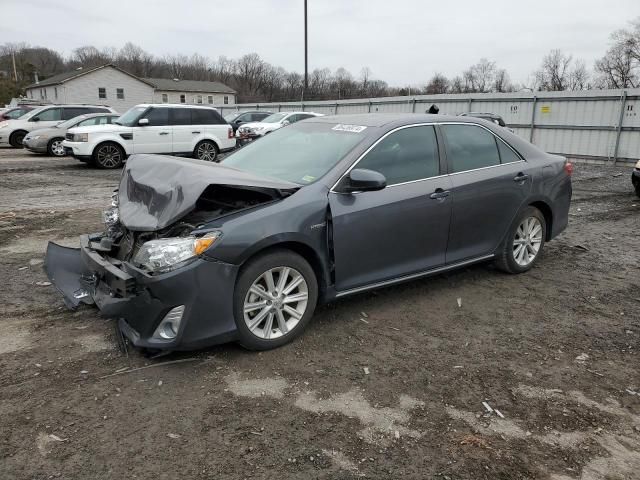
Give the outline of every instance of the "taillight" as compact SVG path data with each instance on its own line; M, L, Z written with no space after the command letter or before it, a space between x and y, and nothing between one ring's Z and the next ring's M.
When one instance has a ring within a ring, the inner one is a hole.
M233 128L231 127L229 127L228 132L228 139L233 139L234 137Z
M566 161L564 167L565 172L570 176L572 175L574 168L573 164L568 161Z

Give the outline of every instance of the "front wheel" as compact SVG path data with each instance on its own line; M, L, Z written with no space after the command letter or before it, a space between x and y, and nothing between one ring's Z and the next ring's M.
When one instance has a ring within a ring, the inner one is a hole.
M123 164L125 155L123 149L118 145L111 142L103 143L97 146L94 151L92 156L93 164L99 168L104 169L112 169L119 168Z
M205 161L215 162L217 158L218 152L217 145L216 147L215 143L209 140L203 140L197 144L194 150L194 158Z
M243 267L237 281L234 293L234 315L241 345L252 350L267 350L281 346L291 341L302 333L312 316L316 305L318 292L317 280L314 271L304 258L290 250L277 250L259 256L251 260Z
M531 269L541 256L543 249L546 236L546 221L542 213L536 207L527 207L519 216L512 226L503 244L498 252L495 262L497 267L506 272L511 273L522 273Z
M65 150L61 143L65 140L62 138L55 138L50 140L47 146L47 151L50 156L61 157L65 156Z

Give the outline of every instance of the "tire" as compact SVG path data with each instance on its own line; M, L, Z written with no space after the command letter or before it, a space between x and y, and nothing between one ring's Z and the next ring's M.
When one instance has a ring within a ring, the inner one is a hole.
M241 270L236 283L233 297L234 307L234 317L238 332L240 345L251 350L266 350L279 347L293 340L302 333L313 315L318 297L318 288L316 276L312 268L304 258L289 250L281 249L262 254L248 261ZM272 288L280 294L275 296L268 292L268 279L269 273L273 282ZM281 275L286 275L283 288ZM294 286L287 294L282 294L285 290ZM254 292L263 292L258 295Z
M66 156L64 148L62 145L64 138L59 137L53 139L49 141L47 147L47 151L50 156L58 157L62 157Z
M26 131L19 130L17 131L12 133L10 137L9 142L13 148L23 148L23 143L22 145L23 140L27 133Z
M125 158L124 150L117 143L111 142L104 142L95 147L92 156L92 164L101 169L113 169L121 167Z
M217 145L213 141L207 140L201 140L196 146L193 153L193 157L200 160L207 161L216 162L219 152Z
M546 237L547 227L545 217L537 208L529 206L520 213L516 220L512 225L506 237L496 255L495 264L499 269L512 274L522 273L531 269L538 261L542 254Z

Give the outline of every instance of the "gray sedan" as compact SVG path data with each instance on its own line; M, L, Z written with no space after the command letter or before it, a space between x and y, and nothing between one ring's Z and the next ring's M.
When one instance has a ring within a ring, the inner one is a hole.
M90 114L80 115L51 127L39 129L28 133L23 142L23 146L29 150L36 153L46 153L52 156L61 157L66 155L62 142L65 138L66 133L68 129L76 127L107 124L111 124L120 115L109 113L96 113Z
M118 318L120 331L137 347L162 350L191 349L234 340L251 349L268 349L283 345L299 335L310 321L316 306L342 297L491 260L501 269L512 274L529 271L540 259L545 244L566 229L572 192L571 181L572 166L564 157L548 154L494 123L471 117L407 114L367 114L361 115L316 117L283 128L233 153L220 164L156 155L134 155L127 161L111 209L105 213L106 231L82 236L80 250L49 244L45 263L47 273L72 309L82 303L96 305L106 317Z

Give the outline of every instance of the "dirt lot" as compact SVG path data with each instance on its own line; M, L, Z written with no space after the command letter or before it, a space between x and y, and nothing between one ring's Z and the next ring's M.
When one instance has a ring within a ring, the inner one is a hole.
M74 246L80 233L101 229L101 214L120 173L91 170L72 159L56 160L4 148L0 152L0 372L0 479L204 478L209 479L280 478L553 479L640 479L640 374L639 370L640 306L640 200L632 194L628 169L578 165L574 177L574 196L569 229L548 245L541 263L527 275L507 276L485 265L347 299L320 309L305 336L276 352L250 353L234 345L151 360L132 350L127 357L116 348L113 322L99 317L91 307L68 312L53 287L37 284L46 280L41 263L48 239ZM482 402L498 410L489 414Z

